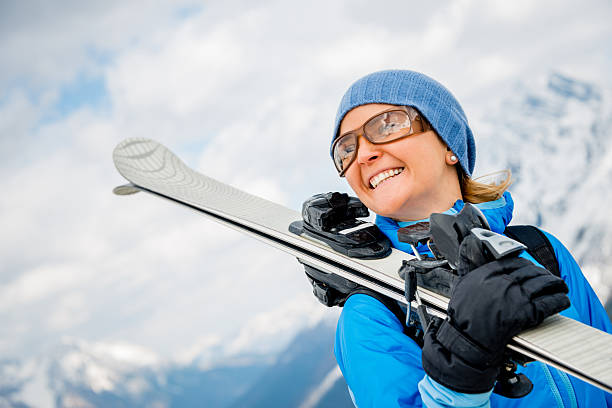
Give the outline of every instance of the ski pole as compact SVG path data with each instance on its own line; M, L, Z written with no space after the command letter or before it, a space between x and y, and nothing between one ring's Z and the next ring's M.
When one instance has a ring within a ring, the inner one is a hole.
M426 307L421 300L419 293L417 289L416 269L411 269L405 279L406 281L406 285L410 291L406 293L412 298L408 300L408 312L407 316L410 316L411 312L411 306L412 300L415 300L417 304L417 313L419 317L423 331L426 331L427 327L429 323L429 316L427 312ZM410 244L414 255L416 256L417 260L421 261L422 257L421 256L414 245Z

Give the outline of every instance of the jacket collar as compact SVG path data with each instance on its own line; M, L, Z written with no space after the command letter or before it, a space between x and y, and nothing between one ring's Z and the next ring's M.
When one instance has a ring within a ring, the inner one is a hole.
M491 230L497 233L503 233L506 227L511 222L514 204L510 193L506 192L497 200L474 205L481 210L489 223ZM377 215L375 222L379 228L390 240L395 248L399 249L405 252L412 253L410 246L407 243L399 242L397 236L397 230L402 227L408 226L420 222L428 222L429 218L421 220L406 222L397 222L393 219ZM463 200L457 200L451 208L443 213L448 214L457 214L464 206ZM417 248L420 253L429 252L429 249L424 245Z

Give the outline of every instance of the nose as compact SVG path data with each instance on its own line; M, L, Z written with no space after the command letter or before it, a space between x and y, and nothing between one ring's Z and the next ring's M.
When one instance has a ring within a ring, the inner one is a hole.
M379 158L382 154L382 152L379 145L375 145L370 142L364 137L360 135L358 142L358 149L357 156L356 160L361 164L369 163L373 162Z

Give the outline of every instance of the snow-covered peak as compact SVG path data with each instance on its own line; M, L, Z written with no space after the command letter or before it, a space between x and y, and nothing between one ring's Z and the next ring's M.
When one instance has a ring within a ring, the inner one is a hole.
M484 111L474 127L477 135L477 171L481 174L506 168L512 170L514 182L511 188L516 204L514 223L535 224L553 233L566 245L585 269L587 276L602 298L606 297L610 283L604 274L612 261L612 219L607 208L612 199L612 149L610 145L612 118L612 92L595 84L574 79L558 73L553 73L527 81L519 81L504 97L493 97L488 109Z
M140 346L123 342L88 342L78 339L67 339L64 343L56 352L56 357L51 368L55 377L61 379L62 384L55 382L56 386L60 387L68 383L72 386L81 385L95 392L112 391L118 388L128 387L131 392L137 392L145 387L140 380L136 383L125 380L133 374L144 368L154 368L160 364L160 360L156 354Z
M338 309L328 309L323 307L317 302L310 298L310 293L306 293L307 300L304 295L298 297L292 301L270 312L261 313L244 322L234 335L224 338L205 334L187 349L177 353L176 361L181 364L193 364L203 369L221 365L245 365L253 362L273 359L277 352L288 345L293 339L297 330L313 327L322 321L329 321L337 319Z

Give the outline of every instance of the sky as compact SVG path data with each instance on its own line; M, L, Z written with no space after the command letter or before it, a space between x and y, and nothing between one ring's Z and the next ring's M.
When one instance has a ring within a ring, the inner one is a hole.
M166 359L188 362L197 357L209 364L218 355L245 352L266 352L287 341L297 328L335 314L318 305L295 259L181 208L142 194L126 197L112 196L112 188L125 182L113 167L111 156L114 146L126 137L148 137L164 143L197 170L252 193L297 209L313 193L347 189L336 173L327 153L337 104L350 82L378 69L403 68L421 71L441 81L459 98L476 131L490 100L502 94L511 94L516 81L557 72L609 88L612 63L612 5L607 1L537 1L344 1L209 1L86 2L66 0L52 3L41 1L3 2L0 6L0 166L3 176L0 182L0 356L19 358L46 353L66 341L134 344Z

